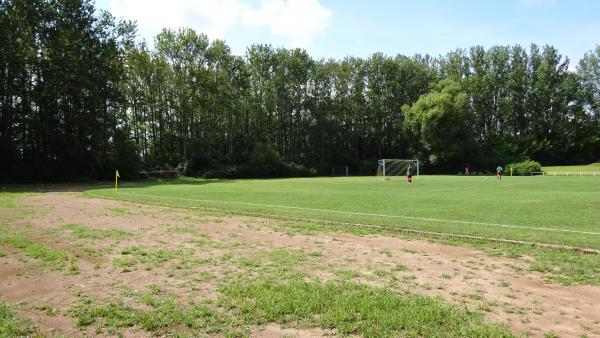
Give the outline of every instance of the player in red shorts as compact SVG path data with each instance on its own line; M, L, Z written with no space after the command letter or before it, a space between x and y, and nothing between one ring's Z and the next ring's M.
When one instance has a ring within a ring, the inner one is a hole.
M500 166L499 165L496 169L496 176L498 180L502 180L502 178L503 168Z
M407 180L409 184L412 184L412 177L413 177L412 173L412 169L410 165L409 165L407 169L407 173L406 174Z

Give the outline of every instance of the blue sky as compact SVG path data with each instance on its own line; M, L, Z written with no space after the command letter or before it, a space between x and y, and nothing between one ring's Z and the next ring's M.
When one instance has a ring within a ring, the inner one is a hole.
M476 45L490 46L520 44L527 47L530 43L554 45L563 55L570 57L572 68L584 53L600 43L600 1L588 0L421 0L406 1L292 0L115 0L97 0L96 7L109 11L118 17L137 21L140 35L150 42L161 27L175 28L186 26L205 33L212 39L217 38L224 39L236 54L243 54L246 47L254 43L269 43L275 46L306 48L313 57L340 58L348 55L366 57L376 51L390 55L402 54L411 55L416 53L438 55L459 48L466 48Z

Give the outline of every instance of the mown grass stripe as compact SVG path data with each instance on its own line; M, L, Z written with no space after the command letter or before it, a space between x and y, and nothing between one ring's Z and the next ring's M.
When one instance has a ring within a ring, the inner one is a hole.
M538 247L554 249L562 249L575 251L592 254L600 254L600 250L592 248L530 241L514 240L501 238L466 235L452 233L429 231L410 228L400 228L371 224L357 223L319 219L303 217L281 215L220 208L201 206L193 206L160 202L156 202L133 200L127 200L101 195L90 194L91 197L111 200L124 201L132 203L184 209L215 211L233 214L275 219L301 221L335 225L371 228L387 231L403 232L429 236L453 238L458 238L481 241L514 244Z
M565 229L542 227L535 227L518 225L495 223L491 223L475 221L466 221L442 219L397 215L356 212L303 207L267 204L245 202L229 201L202 199L196 199L150 194L140 194L121 191L120 194L126 194L136 196L169 199L182 200L194 202L221 203L274 208L298 210L333 213L349 215L364 216L405 219L445 223L479 225L523 229L532 230L561 232L600 236L600 232L595 232Z

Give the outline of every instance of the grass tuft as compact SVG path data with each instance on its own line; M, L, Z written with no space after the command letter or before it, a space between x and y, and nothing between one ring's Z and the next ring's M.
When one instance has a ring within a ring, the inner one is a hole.
M69 230L75 236L79 238L86 239L100 239L107 238L122 239L127 237L131 234L126 231L118 229L102 229L92 228L76 224L65 224L60 227L63 229Z
M140 302L146 306L142 309L129 305L120 300L98 305L94 304L90 298L86 298L80 303L76 305L67 313L75 318L78 327L85 327L95 324L98 329L105 328L111 334L116 334L123 328L137 326L152 334L159 336L176 334L187 336L196 336L199 332L211 334L224 333L233 336L240 336L240 331L235 331L230 320L226 316L203 304L194 304L187 306L178 303L175 298L169 297L162 298L157 296L157 290L152 290L148 293L142 294L138 297Z
M30 318L21 318L17 317L12 309L8 305L1 301L0 302L0 337L24 337L29 335L34 332L34 325Z
M10 209L16 207L16 200L17 194L14 193L0 192L0 211L4 209Z
M327 329L336 329L344 335L360 335L368 337L411 336L434 337L512 337L511 333L503 326L486 324L480 313L445 304L440 300L417 295L400 295L387 290L348 282L331 282L323 284L316 282L307 282L300 279L279 283L268 278L254 282L236 281L228 284L219 290L226 296L223 305L233 310L247 322L256 325L262 325L272 322L282 324L315 325Z
M27 255L40 261L51 268L57 270L62 270L66 265L68 261L68 257L67 252L62 250L53 248L41 243L34 243L18 235L0 235L0 244L10 245L11 246L18 249L24 250Z

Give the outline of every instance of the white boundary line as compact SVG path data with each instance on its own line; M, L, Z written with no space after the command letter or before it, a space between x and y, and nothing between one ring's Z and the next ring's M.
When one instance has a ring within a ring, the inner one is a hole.
M323 209L288 206L282 205L264 204L244 202L211 200L205 199L195 199L169 196L148 194L142 194L122 191L118 193L128 195L146 197L168 199L173 199L187 201L199 202L218 203L244 205L251 206L298 210L313 211L320 212L341 214L363 216L367 216L387 218L407 219L425 221L445 223L480 225L502 227L524 229L544 231L564 232L571 233L600 236L600 232L581 231L577 230L525 226L506 224L469 221L448 220L444 219L428 218L417 217L397 215L377 214L372 213L354 212Z

